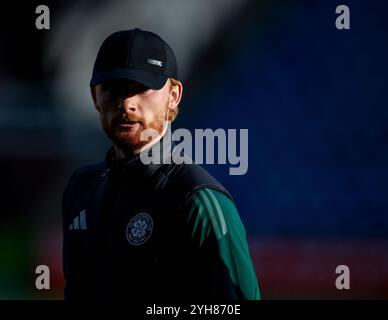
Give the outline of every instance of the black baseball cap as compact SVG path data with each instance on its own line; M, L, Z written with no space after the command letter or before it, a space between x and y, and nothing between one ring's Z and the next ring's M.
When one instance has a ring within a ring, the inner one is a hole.
M158 90L164 86L168 78L173 78L178 80L176 57L171 47L159 36L154 33L136 28L136 29L119 31L112 34L105 39L100 48L94 65L92 77L90 83L91 87L112 79L130 79L141 83L150 88Z

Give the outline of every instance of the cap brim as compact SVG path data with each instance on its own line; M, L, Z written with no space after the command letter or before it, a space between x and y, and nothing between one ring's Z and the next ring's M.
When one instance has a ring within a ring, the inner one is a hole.
M167 80L167 76L152 72L140 69L130 68L115 68L110 70L94 74L90 82L90 86L92 87L102 83L108 80L117 79L127 79L131 80L136 81L152 89L158 90L162 88L165 84Z

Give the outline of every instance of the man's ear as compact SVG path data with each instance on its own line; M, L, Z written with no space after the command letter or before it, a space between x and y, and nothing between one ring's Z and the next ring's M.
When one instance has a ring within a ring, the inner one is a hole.
M92 86L94 87L91 87L91 93L95 108L96 108L99 113L101 111L99 105L97 104L96 93L96 86Z
M183 92L183 86L181 82L178 81L177 80L175 85L172 85L172 87L170 91L170 98L169 109L172 110L176 109L178 106L181 100Z

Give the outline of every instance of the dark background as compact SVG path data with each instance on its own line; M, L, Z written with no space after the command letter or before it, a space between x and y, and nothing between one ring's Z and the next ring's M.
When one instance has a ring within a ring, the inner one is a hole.
M63 298L63 280L61 266L61 196L70 174L81 165L102 160L110 143L99 128L99 121L90 97L88 84L98 47L108 34L121 29L137 27L159 33L174 47L179 62L184 89L181 113L172 128L249 129L249 171L243 176L228 176L229 165L210 165L204 166L230 190L235 199L247 232L251 252L263 299L311 299L388 298L388 207L387 184L388 173L387 88L387 2L382 0L362 1L219 1L118 1L52 1L25 3L18 1L2 4L0 25L0 162L2 173L0 212L0 299ZM35 267L41 264L49 265L51 272L51 289L43 292L35 289ZM335 29L335 8L343 3L350 7L351 30ZM49 5L51 30L35 29L35 7L40 4ZM350 267L350 290L337 290L335 268L343 264Z

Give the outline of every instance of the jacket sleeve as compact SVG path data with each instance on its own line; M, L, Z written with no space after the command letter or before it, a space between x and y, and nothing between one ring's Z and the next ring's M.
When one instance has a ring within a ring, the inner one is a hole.
M196 285L200 286L208 298L235 300L260 300L260 294L256 275L250 255L247 242L245 229L240 219L237 209L232 200L222 193L212 188L202 188L195 192L188 201L187 230L193 246L198 267L196 274L198 275L195 279Z
M84 282L80 276L80 254L78 249L77 251L77 239L73 238L69 230L69 226L72 222L71 209L75 206L77 206L78 196L78 187L77 183L78 179L78 171L75 171L71 177L63 193L62 202L62 213L63 235L63 248L62 252L63 264L63 272L65 281L64 298L68 300L80 299L85 293L85 287Z

